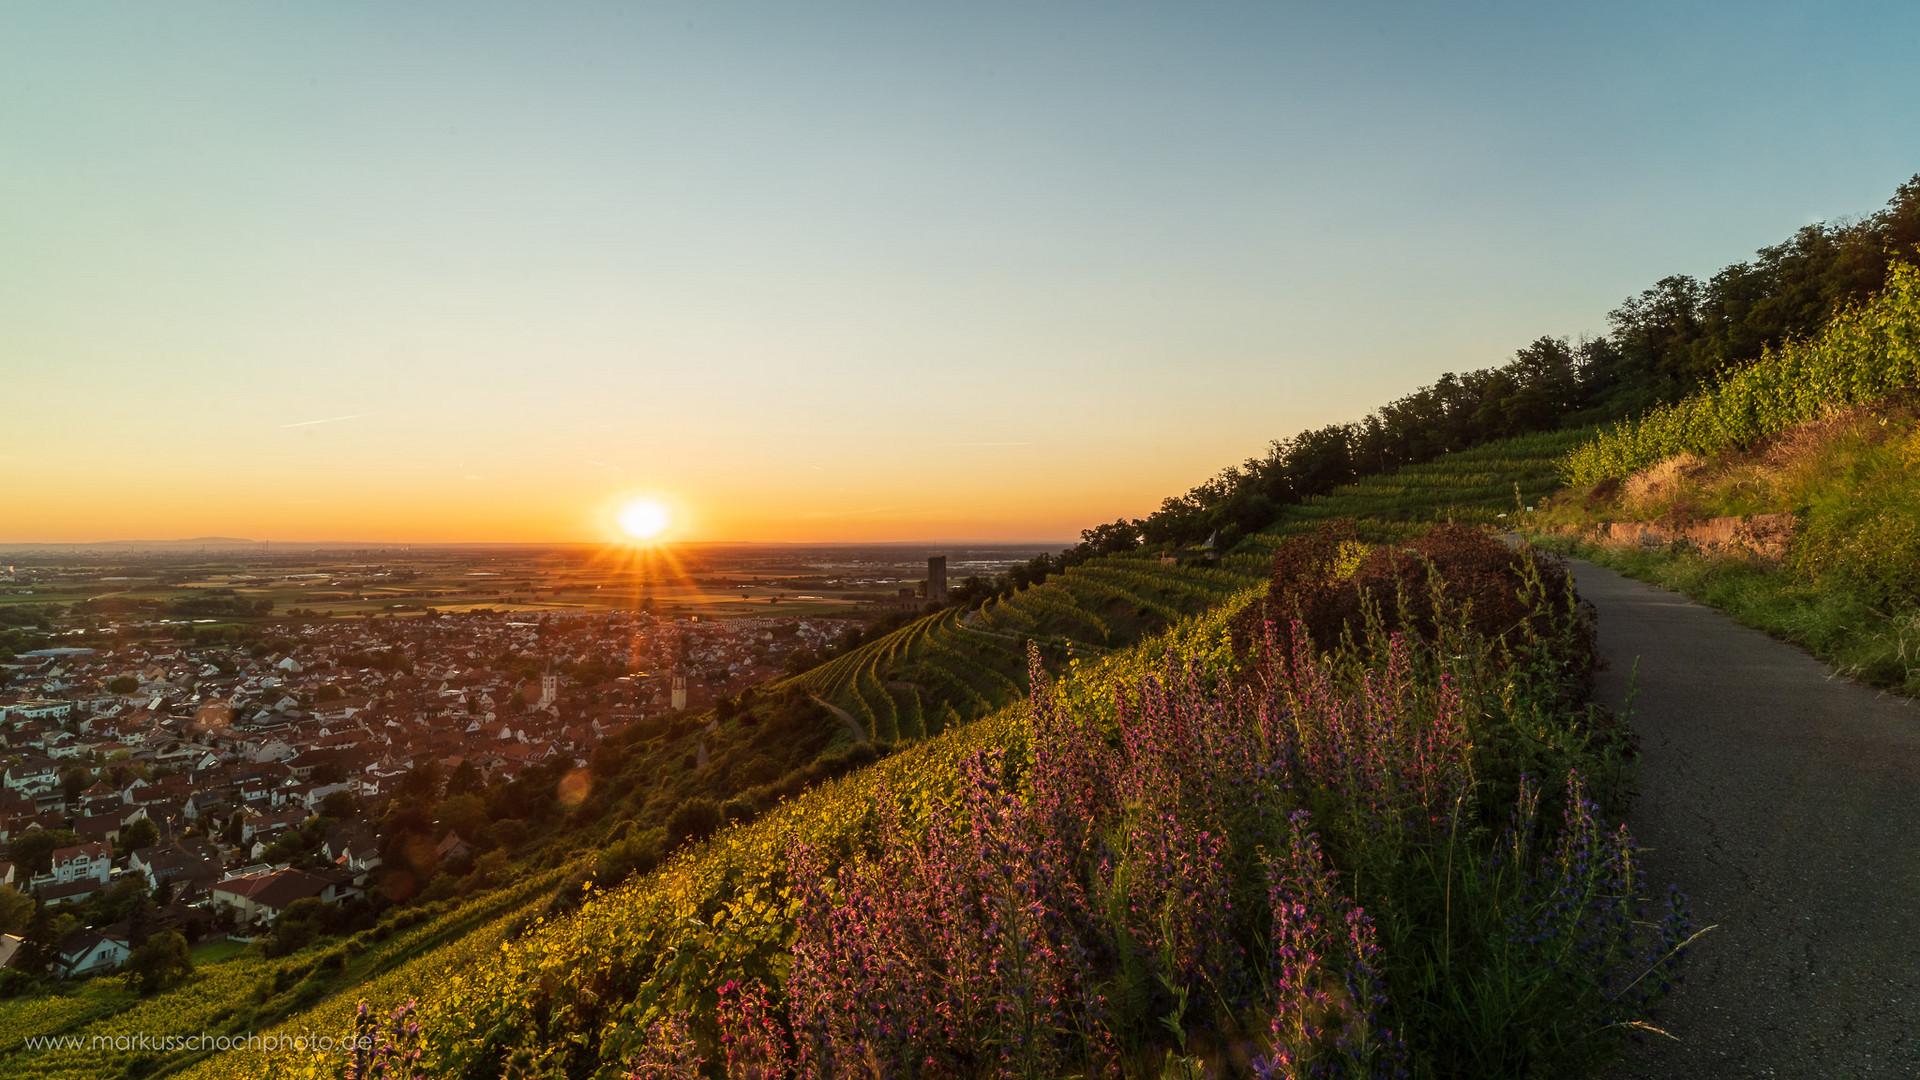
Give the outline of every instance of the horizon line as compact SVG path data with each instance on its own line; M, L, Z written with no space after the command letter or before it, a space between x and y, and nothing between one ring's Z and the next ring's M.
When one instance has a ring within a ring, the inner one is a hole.
M0 549L155 547L191 548L195 545L234 551L260 549L272 544L294 547L454 548L463 547L607 547L630 546L620 541L556 540L484 541L334 540L250 540L238 538L210 538L204 542L194 539L172 540L140 540L22 541L0 540ZM671 541L646 546L662 547L716 545L800 546L920 546L950 544L1006 547L1075 546L1079 540L1005 540L974 538L933 538L905 540L780 540L714 539Z

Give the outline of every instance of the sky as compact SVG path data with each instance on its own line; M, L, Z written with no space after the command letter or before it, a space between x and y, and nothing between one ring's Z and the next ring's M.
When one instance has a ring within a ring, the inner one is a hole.
M571 541L604 539L618 507L641 495L665 502L685 540L1066 540L1092 524L1134 516L1302 428L1353 419L1445 372L1495 365L1538 336L1599 333L1617 302L1671 272L1704 276L1807 223L1873 213L1920 167L1920 5L1356 4L39 4L0 2L0 543L231 536L280 541Z

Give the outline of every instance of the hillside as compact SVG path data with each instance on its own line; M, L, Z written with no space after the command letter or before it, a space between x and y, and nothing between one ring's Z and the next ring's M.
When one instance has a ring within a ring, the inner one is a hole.
M527 985L559 986L526 968L578 973L564 984L568 1025L611 1023L623 1032L619 1015L640 1016L664 1003L709 1004L720 970L771 972L785 933L764 929L787 902L763 882L780 853L801 843L839 849L861 829L878 791L914 792L916 800L950 796L967 756L983 748L1019 752L1026 745L1025 672L1009 665L1023 639L1058 647L1059 697L1109 711L1113 691L1153 671L1169 649L1219 658L1225 622L1256 590L1281 534L1299 532L1339 512L1380 514L1361 523L1370 536L1404 532L1411 522L1450 506L1457 518L1496 520L1517 484L1530 494L1557 444L1535 439L1495 446L1412 472L1397 485L1366 482L1305 507L1269 535L1250 537L1211 567L1179 566L1141 555L1097 558L1047 583L989 603L970 620L953 610L925 617L765 693L770 699L798 688L893 729L903 748L871 766L821 783L747 824L733 826L619 890L585 887L578 911L553 908L551 888L517 891L469 908L465 936L415 940L376 966L349 965L328 980L298 972L331 968L324 946L277 963L242 959L201 974L192 986L154 1000L186 1020L228 1031L284 1015L280 1031L339 1030L362 995L382 1007L413 998L423 1001L423 1020L445 1034L536 1022L522 998ZM617 957L661 954L664 932L680 960L620 989L605 981L637 978ZM230 1052L190 1070L200 1076L255 1075L256 1059ZM87 1037L122 1029L116 1016L78 1023L43 1018L34 1027ZM314 1003L291 1013L255 1007L264 986L278 984ZM105 1076L126 1067L127 1055L69 1061L67 1076ZM753 737L737 716L708 735L715 762L727 757L729 734ZM609 1014L590 1002L607 995L633 1004ZM702 927L693 943L681 936L694 925Z
M1273 532L1279 536L1305 532L1330 519L1347 518L1359 522L1363 539L1380 542L1408 537L1440 522L1504 527L1519 515L1561 487L1561 458L1592 435L1587 428L1512 438L1449 454L1434 462L1408 466L1392 474L1367 477L1287 510Z
M1242 555L1225 559L1197 556L1183 565L1140 554L1100 556L972 612L953 608L920 618L800 675L763 686L721 719L712 712L635 726L595 757L593 792L570 809L555 831L524 854L525 882L451 907L446 903L395 911L378 928L278 959L246 955L203 968L187 985L146 1000L123 989L117 979L94 980L73 993L0 1002L0 1059L71 1077L104 1077L186 1067L205 1055L116 1050L31 1052L25 1039L55 1035L90 1041L138 1030L247 1032L282 1022L288 1030L319 1029L323 1017L341 1017L363 993L377 997L408 972L457 970L510 932L579 903L593 877L610 885L728 822L793 812L786 800L810 788L858 782L866 766L894 748L932 741L935 757L992 735L991 724L958 740L937 738L1024 699L1028 685L1027 640L1043 645L1055 672L1122 651L1258 584L1265 568L1257 538ZM864 745L821 705L849 711L878 746ZM706 821L685 812L689 804L718 812Z
M809 982L829 970L851 974L863 964L853 940L840 938L832 956L808 962L813 934L852 932L856 924L820 923L809 912L833 902L815 890L828 888L828 895L842 895L867 858L918 860L910 850L917 835L934 841L948 806L973 818L977 829L1003 755L1013 783L1036 802L1022 805L1045 806L1051 797L1069 798L1085 785L1068 779L1075 765L1074 739L1122 723L1115 701L1134 697L1149 714L1166 707L1195 724L1200 716L1215 714L1201 700L1152 706L1154 678L1192 668L1184 694L1206 695L1242 663L1227 643L1227 622L1239 603L1258 597L1258 591L1244 591L1212 613L1184 621L1166 636L1099 658L1077 660L1041 701L1038 714L1023 705L997 711L981 720L920 742L867 770L819 787L752 823L724 831L710 843L689 849L660 869L610 891L592 890L578 910L554 918L503 918L484 933L423 957L364 989L381 1006L415 997L428 1059L437 1075L497 1076L502 1070L515 1075L612 1075L624 1062L659 1070L649 1075L692 1075L674 1062L676 1040L694 1039L715 1053L716 1014L740 1017L729 983L745 982L751 996L783 981L794 1025L811 1015L824 1025L821 1047L871 1045L876 1032L844 1030L838 1017L855 1017L887 1000L881 982L864 994L842 985ZM1295 872L1320 881L1318 874L1329 873L1324 885L1312 885L1312 918L1351 922L1364 916L1342 893L1358 887L1370 909L1381 912L1378 930L1367 930L1362 943L1379 940L1397 959L1376 962L1383 983L1368 992L1381 1010L1402 994L1400 1012L1379 1012L1374 1021L1346 1006L1347 1018L1336 1023L1339 1010L1324 1017L1326 1034L1281 1032L1276 1020L1274 1032L1260 1039L1272 1052L1293 1051L1319 1059L1330 1053L1360 1055L1370 1076L1375 1065L1388 1066L1411 1053L1423 1073L1453 1074L1470 1057L1490 1065L1493 1073L1524 1067L1528 1062L1584 1060L1603 1044L1546 1035L1554 1024L1563 1023L1583 1010L1614 1008L1597 999L1579 969L1547 958L1575 944L1570 936L1543 954L1503 958L1484 952L1485 943L1505 938L1503 904L1530 910L1536 885L1526 874L1492 884L1476 869L1466 875L1478 882L1487 910L1471 932L1459 924L1452 963L1493 964L1508 976L1535 988L1511 997L1504 990L1466 1003L1419 999L1415 986L1444 973L1431 949L1429 922L1439 911L1427 906L1437 894L1415 884L1365 883L1351 875L1371 859L1401 860L1454 834L1420 800L1461 798L1446 755L1466 752L1427 746L1424 726L1438 707L1444 725L1452 695L1430 696L1441 653L1402 653L1376 641L1372 658L1353 654L1360 669L1295 668L1296 675L1327 679L1324 691L1295 690L1294 709L1334 709L1325 715L1331 726L1309 738L1336 740L1310 752L1312 760L1325 761L1300 774L1301 780L1334 765L1335 743L1359 735L1359 729L1341 735L1339 697L1358 688L1350 680L1362 672L1395 680L1390 693L1403 720L1392 720L1385 712L1364 722L1394 726L1374 729L1379 766L1404 774L1400 780L1377 779L1387 785L1378 796L1347 806L1327 787L1329 801L1315 800L1314 818L1337 870L1316 870L1314 839L1292 829L1305 819L1298 814L1260 812L1260 798L1217 801L1226 795L1229 778L1224 772L1165 810L1173 816L1197 815L1149 846L1146 832L1122 841L1126 829L1140 830L1139 820L1120 809L1087 808L1100 820L1120 814L1104 827L1124 830L1106 835L1134 851L1127 859L1175 859L1135 885L1111 879L1105 887L1142 890L1135 901L1183 922L1185 939L1173 954L1145 953L1150 969L1133 975L1095 975L1145 981L1113 999L1117 1007L1139 995L1137 1020L1100 1021L1112 1028L1122 1043L1082 1045L1078 1036L1049 1035L1032 1046L1031 1076L1076 1070L1077 1055L1114 1053L1137 1066L1171 1054L1191 1053L1194 1065L1210 1057L1208 1033L1239 1014L1165 989L1190 985L1200 971L1187 969L1183 960L1163 968L1153 955L1203 956L1243 933L1264 937L1267 932L1236 917L1216 924L1203 905L1225 903L1226 895L1204 900L1202 909L1183 907L1207 895L1177 901L1184 873L1255 874L1260 864L1245 865L1255 834L1294 848ZM1531 672L1545 655L1508 650L1470 635L1447 640L1455 693L1464 695L1460 717L1473 719L1481 746L1533 747L1498 766L1492 756L1481 762L1484 777L1506 777L1473 799L1496 822L1508 817L1497 803L1512 798L1516 782L1528 806L1524 783L1510 770L1527 767L1524 759L1546 753L1533 767L1564 766L1572 761L1597 778L1607 775L1608 743L1597 731L1588 731L1580 711L1554 712L1569 707L1553 675L1536 685L1520 714L1509 711L1516 705L1510 681L1515 671ZM1210 768L1236 759L1231 727L1192 736L1219 748L1194 758L1178 743L1139 744L1119 768ZM1582 900L1552 919L1570 916L1576 924L1624 901L1605 878L1576 879ZM1229 836L1248 831L1214 856L1218 871L1189 870L1168 874L1192 855L1196 836L1204 853L1209 833L1184 831L1210 819ZM351 1017L351 1006L344 997L290 1022L289 1028L340 1029ZM1031 822L995 843L1048 842L1079 813L1062 806L1067 817ZM1649 962L1632 934L1606 938L1605 965L1643 965ZM192 1074L206 1077L252 1075L258 1063L237 1054L207 1063ZM324 1075L334 1061L324 1056L284 1055L288 1075ZM1264 975L1229 963L1208 977L1224 989ZM1484 1043L1468 1033L1487 1014L1498 1016L1510 1036ZM808 859L821 858L840 866L838 887L811 882ZM1168 1008L1185 1050L1167 1041L1163 1024L1146 1022ZM1037 968L1031 977L1067 979L1078 968ZM1105 926L1105 917L1063 909L1045 917L1090 918ZM1552 843L1597 844L1593 836L1577 831ZM1153 918L1129 933L1167 933ZM993 938L966 937L975 947L994 949ZM800 998L803 986L817 986L823 998ZM1353 954L1356 962L1375 964L1372 950ZM1403 1040L1385 1025L1411 1024ZM995 990L971 1006L989 1008ZM950 901L900 899L911 906ZM1016 857L1014 867L1045 865ZM1521 726L1531 733L1520 742L1513 741ZM1047 787L1056 773L1065 787ZM1331 1050L1338 1032L1345 1050ZM1581 1019L1582 1029L1606 1022ZM1067 903L1070 891L1047 903ZM1366 1036L1366 1023L1384 1025ZM1247 912L1269 910L1263 900ZM1024 991L1013 1001L1035 1002ZM1090 743L1084 753L1107 753ZM1655 959L1668 945L1653 944ZM1485 846L1491 833L1470 842ZM1333 780L1331 775L1312 781L1316 786ZM809 963L826 963L829 969L810 968ZM1080 998L1064 1004L1078 1010Z
M1076 566L1041 584L990 599L977 610L950 609L926 617L795 678L769 687L773 695L795 686L854 715L872 738L892 743L924 737L968 721L1025 696L1027 674L1024 641L1038 640L1054 658L1096 654L1129 645L1189 616L1201 613L1260 579L1258 559L1221 562L1204 557L1166 563L1156 554L1113 554Z
M788 972L803 905L785 859L799 849L912 861L870 815L898 796L906 835L922 835L935 808L978 798L964 763L980 750L1007 753L1012 784L1031 784L1034 677L1115 743L1123 741L1114 696L1146 697L1171 658L1197 672L1192 708L1232 715L1238 680L1278 678L1229 647L1228 624L1276 570L1276 551L1328 553L1322 525L1350 518L1354 540L1316 572L1381 574L1405 584L1392 551L1437 525L1579 525L1566 497L1535 513L1591 446L1659 445L1697 427L1695 400L1715 365L1757 387L1775 378L1768 364L1872 287L1913 280L1882 242L1920 221L1920 182L1867 222L1807 233L1713 279L1744 282L1747 309L1704 316L1713 291L1669 278L1614 313L1610 337L1578 346L1543 337L1502 367L1445 378L1354 423L1303 432L1138 519L1102 526L1036 576L1011 572L984 594L849 646L822 664L695 715L659 717L631 726L596 752L585 781L555 771L526 786L552 812L515 854L516 886L464 883L465 904L399 911L384 927L272 960L250 955L206 967L179 988L142 1001L108 978L75 992L0 1004L9 1066L73 1076L145 1075L163 1067L208 1076L257 1075L252 1052L149 1057L139 1051L32 1053L25 1035L115 1036L136 1020L156 1030L341 1031L361 995L383 1008L417 997L437 1066L477 1077L606 1073L688 1015L711 1050L719 987L732 978L773 987ZM1393 959L1384 974L1422 1074L1461 1075L1463 1008L1534 1033L1532 1049L1477 1066L1490 1075L1596 1053L1560 1045L1568 1016L1593 1017L1587 989L1560 985L1543 1013L1515 1019L1494 1005L1433 998L1446 977L1426 952L1431 885L1452 896L1451 860L1439 879L1366 881L1359 867L1431 853L1329 828L1329 862L1350 892L1292 896L1327 920L1370 905ZM1195 1003L1166 970L1130 991L1128 1008L1170 1010L1113 1022L1133 1067L1260 1020L1242 1008ZM1490 703L1489 744L1571 741L1555 760L1565 798L1565 765L1604 775L1616 761L1575 698L1555 697L1526 720ZM1512 652L1514 643L1477 639L1461 652L1483 666L1448 675L1456 689L1565 678L1560 661ZM1218 803L1192 807L1194 826L1270 851L1293 835L1244 822ZM1322 760L1295 777L1316 815L1365 819ZM1313 708L1358 709L1378 656L1353 653L1324 673L1339 692ZM1476 801L1471 838L1454 816L1447 841L1480 845L1510 823L1506 808ZM1410 687L1420 725L1437 722L1439 668L1427 666ZM1272 1030L1261 1045L1321 1055L1320 1034ZM1660 401L1659 419L1594 434L1590 423ZM1129 930L1084 913L1081 928L1127 956ZM1124 836L1146 803L1086 806ZM1656 302L1687 307L1692 330L1658 329L1647 315ZM1234 923L1233 949L1268 948L1277 929ZM1240 910L1272 910L1268 899L1236 863ZM1246 1001L1275 992L1253 968L1232 968ZM1870 456L1846 459L1821 490L1838 491ZM1477 775L1514 777L1511 758L1472 762ZM1896 444L1855 431L1881 469ZM333 1062L293 1054L275 1061L323 1075ZM1604 883L1587 882L1588 898L1623 911ZM1577 513L1599 512L1592 476ZM1368 1070L1401 1052L1377 1042ZM1487 910L1524 899L1495 890ZM1905 425L1910 417L1883 409L1874 420ZM1531 889L1539 882L1515 877L1498 888ZM1252 737L1250 728L1218 732L1228 742ZM1371 964L1362 948L1343 979ZM1612 942L1623 957L1646 942ZM1750 453L1752 439L1715 448ZM1076 888L1116 887L1096 875ZM1451 914L1439 931L1450 955ZM1425 806L1428 825L1448 816Z
M1693 397L1599 433L1567 454L1563 467L1571 486L1526 523L1548 541L1709 603L1758 628L1804 646L1848 675L1910 694L1920 692L1920 664L1912 645L1920 614L1920 424L1912 393L1920 384L1920 271L1900 267L1882 295L1837 317L1820 334L1787 346Z

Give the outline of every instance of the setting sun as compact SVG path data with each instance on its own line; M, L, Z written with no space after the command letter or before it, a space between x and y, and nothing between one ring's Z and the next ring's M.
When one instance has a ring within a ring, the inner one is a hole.
M629 538L639 541L649 541L657 538L671 525L671 516L667 507L657 499L641 498L628 503L620 510L617 519L620 528Z

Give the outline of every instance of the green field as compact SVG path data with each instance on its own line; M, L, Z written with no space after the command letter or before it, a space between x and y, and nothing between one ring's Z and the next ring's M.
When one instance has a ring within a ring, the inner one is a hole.
M194 947L191 951L191 959L196 967L224 962L239 956L247 949L246 943L229 939L218 942Z

